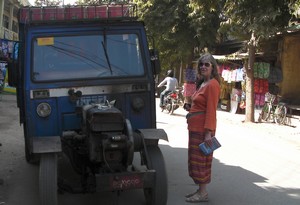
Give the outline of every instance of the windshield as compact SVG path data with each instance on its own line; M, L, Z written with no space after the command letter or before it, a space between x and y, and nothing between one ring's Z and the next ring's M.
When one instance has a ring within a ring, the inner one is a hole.
M144 70L139 43L138 36L135 34L109 34L107 35L63 36L41 37L35 38L33 42L33 64L32 68L33 78L34 81L65 80L95 78L128 77L133 76L139 76L144 74Z

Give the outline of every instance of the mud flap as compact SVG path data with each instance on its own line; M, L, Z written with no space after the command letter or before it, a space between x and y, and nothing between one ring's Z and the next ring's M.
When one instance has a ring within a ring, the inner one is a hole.
M32 147L32 153L46 153L61 152L62 150L61 141L60 136L53 136L49 137L33 137L31 141Z
M138 129L139 134L142 135L147 145L149 145L149 143L153 144L153 143L157 145L158 144L158 140L163 140L168 141L168 137L166 132L162 129Z

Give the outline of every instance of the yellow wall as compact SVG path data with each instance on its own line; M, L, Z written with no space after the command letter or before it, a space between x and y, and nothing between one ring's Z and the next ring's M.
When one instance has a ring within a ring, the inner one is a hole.
M281 54L282 54L281 58L282 62L283 80L281 84L280 82L280 95L284 96L282 97L291 99L295 103L300 104L300 34L293 36L292 35L284 37L283 49Z

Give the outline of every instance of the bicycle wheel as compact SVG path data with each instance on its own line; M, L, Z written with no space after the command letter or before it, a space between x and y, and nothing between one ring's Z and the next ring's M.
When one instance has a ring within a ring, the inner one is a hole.
M285 105L281 104L282 105L278 105L275 111L275 122L278 124L284 124L285 122L287 111L287 109Z
M262 109L261 115L261 119L265 121L268 121L270 117L271 109L271 105L269 103L265 103Z

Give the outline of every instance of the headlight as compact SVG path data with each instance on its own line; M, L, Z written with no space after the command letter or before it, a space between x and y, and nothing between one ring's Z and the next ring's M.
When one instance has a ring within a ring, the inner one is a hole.
M47 103L41 103L37 106L37 110L36 110L38 115L41 117L46 117L50 115L51 113L51 106Z
M143 99L139 97L136 97L132 100L131 105L134 111L135 110L136 112L140 112L145 106L145 103Z

